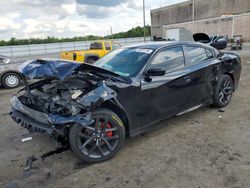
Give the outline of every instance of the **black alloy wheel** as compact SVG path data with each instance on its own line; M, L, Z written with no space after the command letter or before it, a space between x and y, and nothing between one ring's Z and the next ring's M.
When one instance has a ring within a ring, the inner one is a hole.
M100 109L94 112L93 112L92 116L94 120L94 124L85 127L81 125L77 124L72 127L70 131L70 143L72 151L82 160L88 162L100 162L108 159L115 155L124 143L125 137L125 131L123 123L117 115L113 112L107 109Z
M214 102L215 106L219 107L223 107L227 105L228 105L231 100L233 92L233 82L230 76L228 75L222 75L218 82L214 97Z

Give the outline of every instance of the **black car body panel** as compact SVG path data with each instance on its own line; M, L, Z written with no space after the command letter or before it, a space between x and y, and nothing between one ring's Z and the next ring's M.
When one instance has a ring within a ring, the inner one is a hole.
M110 109L116 113L122 120L126 128L126 134L132 136L143 132L156 122L181 113L196 106L204 106L212 103L213 99L214 89L221 74L227 74L234 80L234 91L238 86L241 70L240 59L237 55L226 52L222 53L208 45L190 42L155 42L151 44L146 44L129 47L134 49L141 48L153 50L150 57L136 76L132 77L125 77L96 66L85 64L66 63L60 60L48 61L44 60L29 62L26 66L22 66L20 70L26 78L42 78L42 80L32 84L21 90L18 96L19 102L12 102L12 110L11 115L15 121L22 124L24 116L29 118L28 128L37 125L32 125L31 120L44 124L51 129L51 134L59 134L58 132L63 131L73 123L79 123L82 117L82 125L87 126L92 122L91 113L96 109L100 107L105 107ZM160 52L166 49L170 49L178 46L182 50L184 61L183 63L184 67L175 71L170 71L162 76L146 76L151 64ZM210 58L194 65L191 64L191 58L188 53L187 47L192 46L210 51ZM42 122L33 115L32 109L47 115L47 120ZM22 105L27 106L32 110L28 112ZM16 96L12 100L17 101ZM19 113L23 117L17 117Z

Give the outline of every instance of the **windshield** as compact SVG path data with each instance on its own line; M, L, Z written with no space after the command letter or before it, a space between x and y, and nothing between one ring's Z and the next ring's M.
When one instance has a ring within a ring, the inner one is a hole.
M129 49L124 48L120 48L110 52L102 58L98 60L95 64L95 66L114 72L122 76L131 77L136 75L146 63L153 51L152 49L137 49L127 48Z

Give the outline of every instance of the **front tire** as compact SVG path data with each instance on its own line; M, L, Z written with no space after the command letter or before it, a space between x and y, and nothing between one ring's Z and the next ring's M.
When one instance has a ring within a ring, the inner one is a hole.
M223 74L219 79L218 83L215 90L214 97L214 105L219 108L227 106L231 100L233 91L233 83L232 78L228 75Z
M98 110L97 110L92 113L92 117L95 122L87 127L77 124L73 125L70 130L69 137L70 145L72 150L81 160L92 163L97 162L101 162L109 159L115 155L124 144L125 136L125 129L123 123L119 117L113 112L107 109L103 108Z
M18 74L14 73L5 73L7 74L3 75L2 80L2 85L6 88L15 88L19 86L21 81L21 77Z

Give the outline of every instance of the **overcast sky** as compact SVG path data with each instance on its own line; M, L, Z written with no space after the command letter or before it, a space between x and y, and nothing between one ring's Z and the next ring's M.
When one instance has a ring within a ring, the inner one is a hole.
M0 0L0 40L8 40L12 37L19 38L24 38L39 37L43 38L48 36L63 37L85 36L90 34L102 36L110 34L110 27L112 27L114 33L125 31L134 27L143 25L142 10L142 0ZM146 8L146 24L150 24L150 10L164 6L173 4L185 1L186 0L145 0Z

